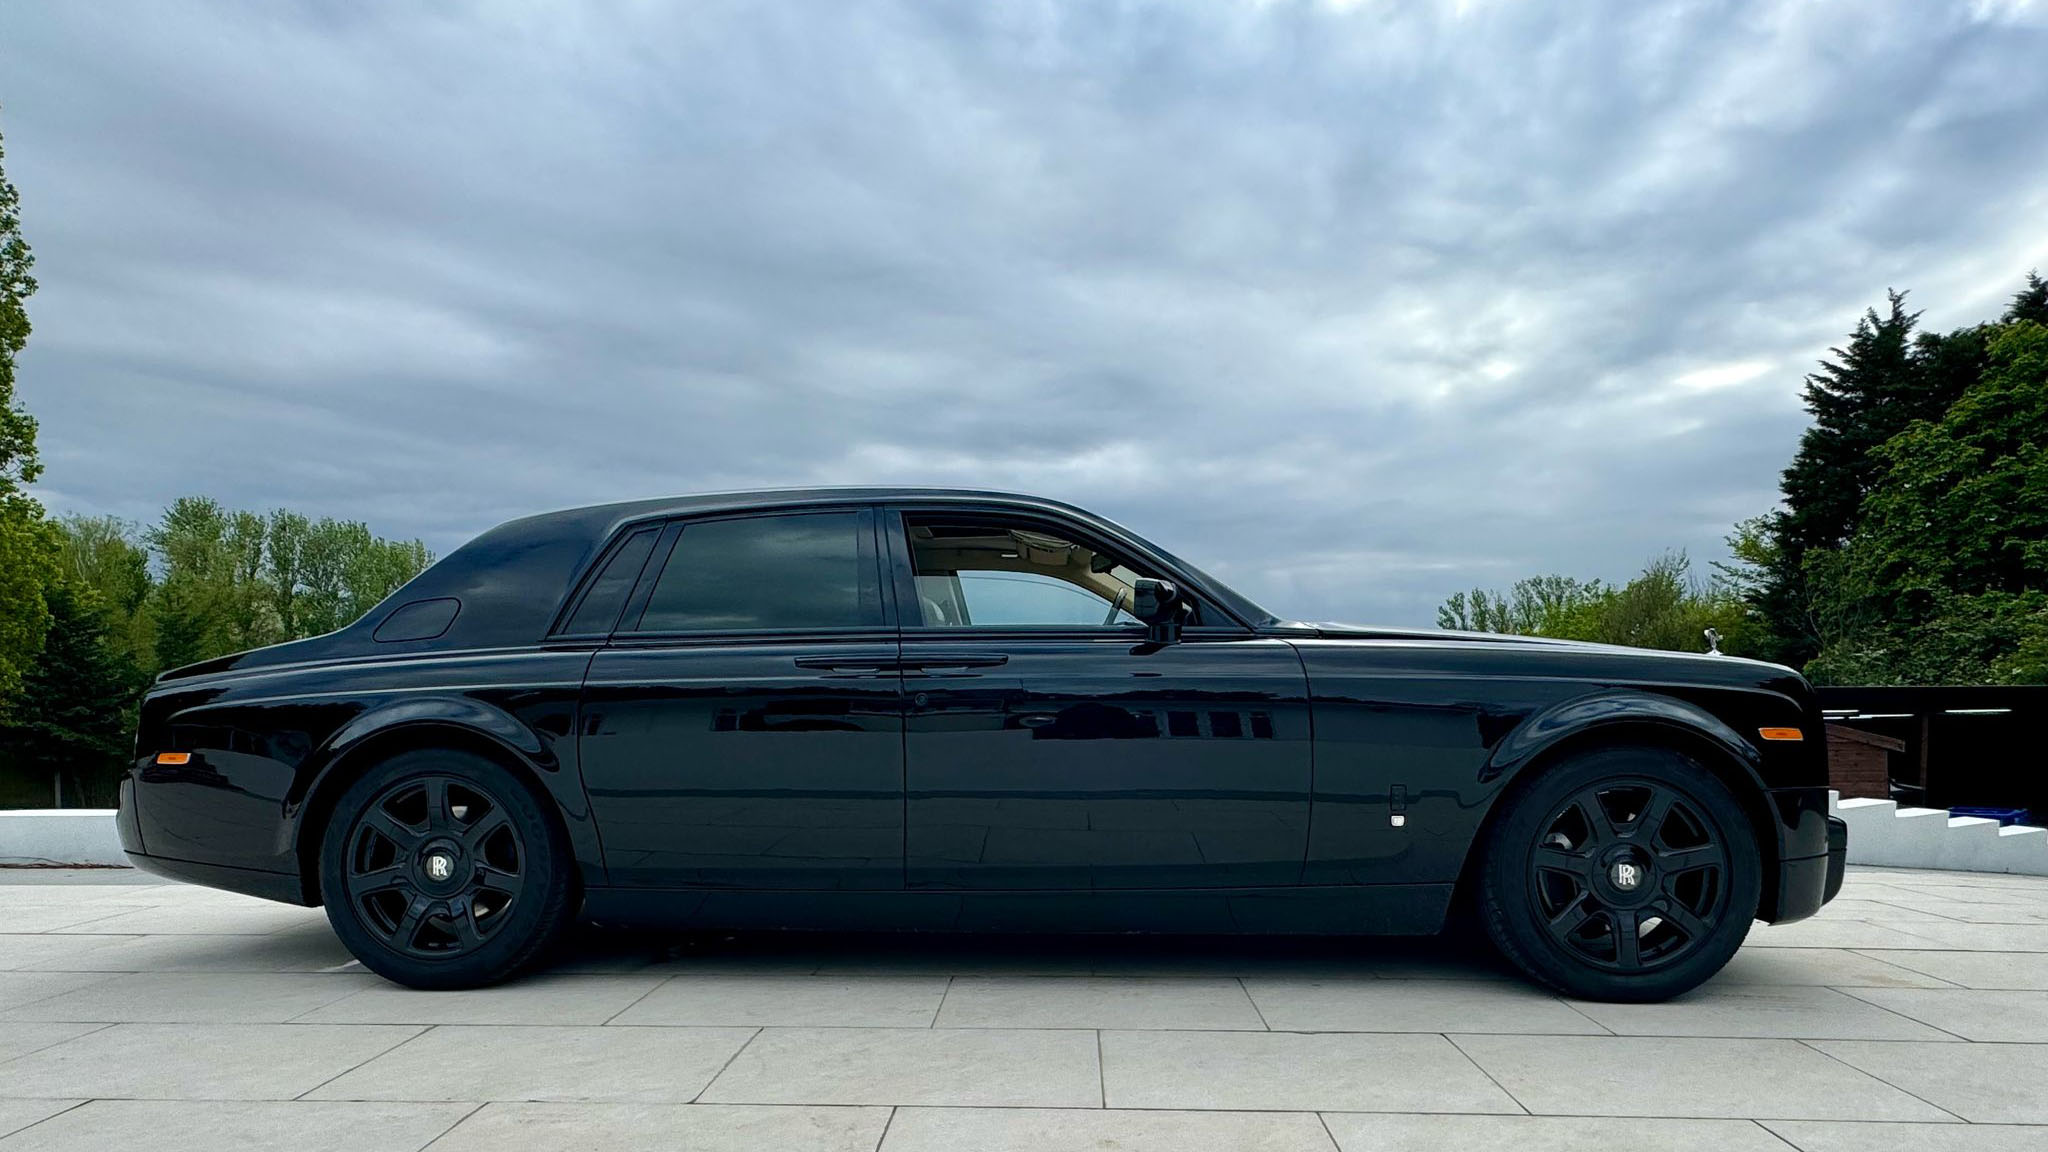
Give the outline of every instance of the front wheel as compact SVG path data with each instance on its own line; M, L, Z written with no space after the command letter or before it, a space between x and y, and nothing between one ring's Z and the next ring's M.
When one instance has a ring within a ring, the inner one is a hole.
M535 963L561 934L573 914L571 864L561 837L531 788L486 758L449 750L421 750L398 755L363 774L340 798L322 839L321 891L331 924L343 943L367 968L395 982L420 989L470 988L501 981Z
M1719 971L1743 942L1759 903L1762 875L1761 855L1748 819L1730 789L1710 771L1680 753L1647 747L1608 749L1574 758L1515 788L1484 846L1479 895L1483 922L1499 951L1529 976L1576 997L1618 1001L1659 1001L1692 989Z

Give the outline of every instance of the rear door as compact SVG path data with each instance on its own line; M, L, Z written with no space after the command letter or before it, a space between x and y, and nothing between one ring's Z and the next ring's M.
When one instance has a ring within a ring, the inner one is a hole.
M626 887L758 889L886 889L902 887L903 805L903 703L895 626L883 592L875 514L867 507L841 507L692 519L663 528L607 645L595 656L584 686L580 742L583 771L613 884Z

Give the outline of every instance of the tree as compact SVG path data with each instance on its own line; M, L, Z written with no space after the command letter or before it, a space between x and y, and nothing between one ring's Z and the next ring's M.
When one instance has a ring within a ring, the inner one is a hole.
M2024 320L2048 326L2048 281L2044 281L2037 271L2032 271L2028 274L2025 286L2014 295L2007 310L2002 319L2006 324Z
M58 567L61 578L90 591L105 613L111 637L118 647L140 668L154 667L153 621L147 607L154 584L149 568L149 555L134 525L112 516L90 517L73 515L58 523Z
M41 590L53 575L55 542L43 519L43 508L23 490L38 477L41 467L35 444L36 423L15 399L15 365L31 331L24 303L38 287L31 273L34 258L20 231L19 196L0 167L0 710L12 698L49 625L49 614Z
M1470 595L1455 593L1439 611L1439 627L1533 635L1666 650L1699 651L1705 647L1704 631L1711 626L1724 634L1731 652L1744 652L1749 642L1744 609L1735 590L1722 579L1701 583L1691 579L1689 561L1682 551L1656 557L1636 578L1619 587L1561 576L1544 576L1521 580L1506 595L1475 589Z
M1875 450L1919 420L1936 420L1983 372L1993 328L1981 324L1943 334L1914 332L1919 313L1906 312L1904 292L1890 291L1886 311L1867 310L1847 342L1805 380L1805 403L1814 420L1781 479L1782 507L1758 521L1745 522L1731 541L1737 561L1721 571L1733 576L1751 610L1757 655L1797 666L1807 662L1832 640L1813 571L1833 564L1828 553L1844 546L1856 530L1865 504L1884 467ZM2020 309L2028 293L2023 291L2013 305Z
M142 673L109 638L105 614L89 591L60 579L43 590L51 621L39 658L25 677L18 706L0 732L0 748L17 768L49 777L64 792L91 806L110 806L133 729L130 708L143 681Z
M1812 569L1831 641L1809 669L1819 678L1870 683L2048 682L2048 522L2048 326L2020 319L1991 330L1983 376L1936 420L1916 422L1872 453L1882 470L1861 511L1860 527L1846 546Z

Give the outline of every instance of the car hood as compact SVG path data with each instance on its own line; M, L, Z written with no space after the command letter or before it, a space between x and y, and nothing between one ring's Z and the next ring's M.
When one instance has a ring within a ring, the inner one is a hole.
M1423 628L1370 626L1339 622L1291 622L1283 626L1286 631L1318 640L1392 640L1434 644L1485 644L1597 656L1620 657L1634 661L1653 660L1668 662L1671 667L1685 666L1727 673L1739 668L1763 677L1800 676L1795 670L1782 665L1718 653L1676 651L1522 635Z

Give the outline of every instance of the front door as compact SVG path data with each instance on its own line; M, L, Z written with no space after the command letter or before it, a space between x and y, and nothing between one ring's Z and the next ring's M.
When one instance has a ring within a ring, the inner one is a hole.
M892 889L903 884L902 706L895 631L883 605L874 514L863 507L696 520L668 526L608 645L596 654L585 681L580 746L583 770L612 883L619 886L763 889Z
M1209 604L1195 601L1180 643L1153 645L1127 609L1132 583L1139 575L1171 578L1074 525L1011 514L909 509L884 516L903 622L902 662L906 697L906 877L910 888L1040 890L1255 887L1298 883L1307 845L1311 764L1306 678L1297 653L1284 641L1256 635Z

